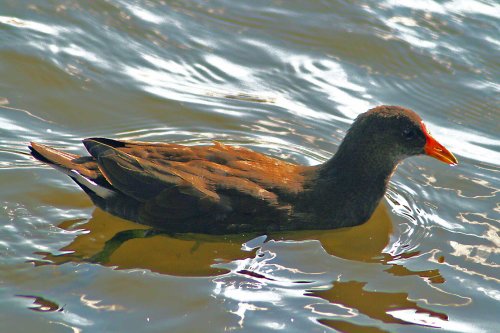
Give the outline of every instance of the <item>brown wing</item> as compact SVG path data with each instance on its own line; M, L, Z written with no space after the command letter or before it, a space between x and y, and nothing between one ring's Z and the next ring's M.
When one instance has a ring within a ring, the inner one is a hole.
M97 158L103 146L111 147L134 158L142 164L146 161L158 168L164 167L170 171L175 170L180 175L190 175L190 181L200 186L209 188L213 191L228 188L244 192L256 197L263 197L269 199L274 197L271 192L287 193L292 194L301 190L304 182L304 175L310 167L300 166L270 157L244 148L228 146L215 141L213 146L186 146L174 144L121 141L98 138L84 140L85 145L91 154Z
M173 144L121 141L99 138L84 139L84 144L92 156L81 157L38 144L32 142L32 155L42 161L52 164L68 174L88 193L97 205L117 215L160 228L191 231L216 231L224 228L239 231L245 223L260 224L264 227L282 219L291 210L287 199L293 196L302 189L305 172L311 168L299 166L263 155L244 148L230 147L217 142L212 146L185 146ZM81 183L86 180L70 171L75 169L79 174L103 187L114 191L117 195L100 195L99 188L91 184Z
M291 196L301 190L306 168L269 157L247 149L228 146L216 142L213 146L185 146L173 144L134 142L95 138L83 141L89 152L96 158L101 172L111 185L119 191L143 203L137 219L143 223L153 225L205 223L209 221L223 225L243 223L242 219L251 217L256 220L263 219L262 223L267 223L273 219L279 220L278 215L285 214L290 207L284 198ZM191 224L190 229L196 229Z

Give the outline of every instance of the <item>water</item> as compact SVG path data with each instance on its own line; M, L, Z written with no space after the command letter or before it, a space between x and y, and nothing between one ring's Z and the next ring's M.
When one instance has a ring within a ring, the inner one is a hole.
M2 332L172 332L273 331L283 329L292 332L436 332L494 332L498 329L500 262L499 214L500 122L498 69L500 5L493 1L251 1L90 1L0 1L0 201L0 326ZM397 104L412 108L422 116L435 137L457 155L460 164L453 168L424 156L406 160L394 175L386 200L367 224L352 229L267 235L206 236L198 235L167 236L149 233L144 227L97 211L83 193L64 176L28 157L26 145L30 141L42 142L77 153L84 153L80 139L93 136L206 145L213 139L244 146L298 163L315 164L330 158L356 115L378 104Z

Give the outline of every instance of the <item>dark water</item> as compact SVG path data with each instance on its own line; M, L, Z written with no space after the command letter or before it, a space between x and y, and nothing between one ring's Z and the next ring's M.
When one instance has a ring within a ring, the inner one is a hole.
M236 1L34 1L0 0L0 268L0 332L268 332L278 330L290 332L497 332L500 324L500 239L499 234L500 110L499 106L500 6L496 1ZM26 145L31 139L82 154L81 138L95 136L204 145L214 139L245 146L292 161L309 164L320 163L333 154L354 116L378 104L398 104L412 108L421 115L436 138L453 151L461 163L453 168L424 156L405 161L393 177L386 201L367 224L355 228L323 232L215 237L200 235L167 236L150 233L144 227L100 212L68 178L28 157Z

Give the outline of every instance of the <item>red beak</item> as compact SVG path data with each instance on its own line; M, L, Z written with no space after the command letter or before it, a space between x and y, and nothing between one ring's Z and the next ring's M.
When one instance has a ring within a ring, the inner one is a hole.
M450 165L457 165L458 161L452 153L442 145L438 142L431 136L424 123L422 121L421 126L423 131L426 137L426 143L424 147L425 154L426 154L439 160Z

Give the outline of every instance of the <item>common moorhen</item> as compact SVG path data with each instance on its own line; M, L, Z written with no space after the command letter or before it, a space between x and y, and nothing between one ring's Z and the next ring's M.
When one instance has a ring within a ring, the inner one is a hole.
M430 135L421 119L414 111L398 106L379 106L359 115L347 133L336 154L322 165L310 166L296 165L243 148L229 146L215 141L212 146L185 146L177 144L122 141L103 138L90 138L82 141L91 156L78 156L32 142L30 149L33 156L70 176L89 196L98 207L118 216L170 232L233 233L249 231L265 232L277 230L318 229L329 229L359 225L367 221L383 196L390 178L398 163L408 156L426 154L451 165L457 164L457 158Z

